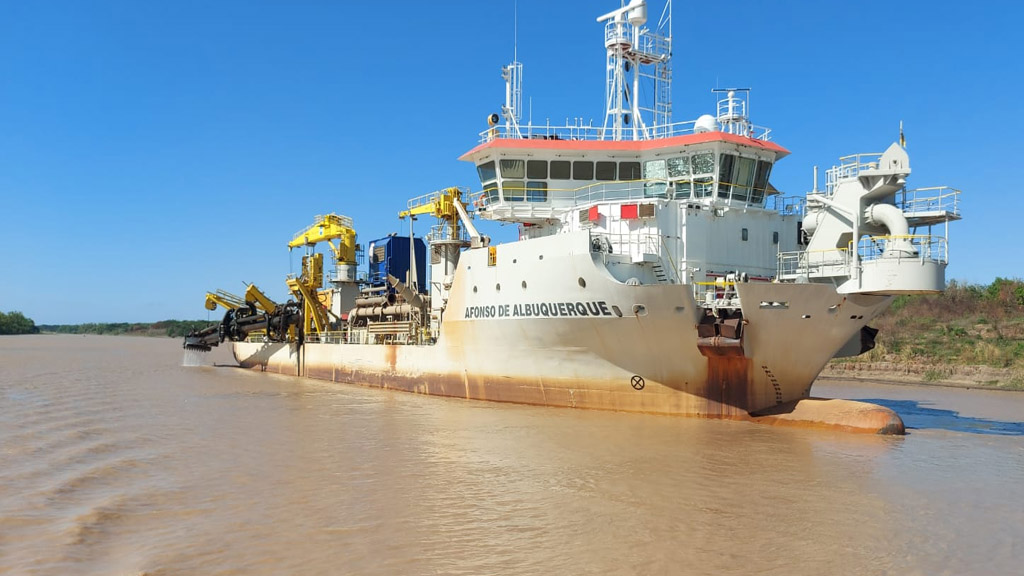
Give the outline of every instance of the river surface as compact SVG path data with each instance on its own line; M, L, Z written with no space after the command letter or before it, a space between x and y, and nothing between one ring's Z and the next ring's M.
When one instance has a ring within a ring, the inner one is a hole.
M808 574L1021 574L1024 551L1024 394L913 386L893 386L825 381L815 386L815 395L874 400L898 410L910 428L906 437L883 437L779 428L753 424L512 405L421 396L265 374L233 367L228 349L214 350L200 367L184 367L178 340L95 336L0 336L0 574L205 574Z

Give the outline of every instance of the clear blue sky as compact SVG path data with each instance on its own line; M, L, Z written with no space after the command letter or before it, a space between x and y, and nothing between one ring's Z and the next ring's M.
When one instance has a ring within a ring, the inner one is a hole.
M217 287L241 293L244 282L255 282L277 299L285 299L284 275L298 269L300 253L288 254L286 242L318 214L336 212L352 216L363 243L406 227L395 216L409 198L452 184L480 189L473 168L456 158L474 145L487 114L498 111L505 93L499 70L513 55L513 1L356 3L332 1L31 1L0 1L0 311L20 310L39 324L205 318L203 294ZM794 153L775 168L772 184L792 196L810 188L812 165L829 166L842 154L881 151L898 136L898 122L903 119L913 170L911 187L945 184L963 189L963 221L952 226L948 278L987 283L997 276L1024 277L1024 250L1015 245L1024 209L1019 183L1024 127L1021 73L1024 57L1018 2L767 2L701 3L677 1L675 6L674 99L676 121L714 111L714 86L751 86L753 122L773 128L774 140ZM535 121L561 123L569 116L603 121L603 28L594 19L619 3L519 0L518 52ZM494 238L510 238L510 230L484 224ZM662 2L651 0L652 19Z

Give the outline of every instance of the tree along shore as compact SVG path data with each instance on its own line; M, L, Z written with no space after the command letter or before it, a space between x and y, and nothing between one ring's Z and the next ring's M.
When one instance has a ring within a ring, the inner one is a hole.
M160 322L150 323L91 323L71 325L39 325L39 331L45 333L115 335L168 337L179 338L188 334L191 330L204 328L214 323L206 320L165 320Z
M34 321L26 317L21 312L15 311L8 313L0 312L0 335L34 334L39 332L39 328L35 325Z

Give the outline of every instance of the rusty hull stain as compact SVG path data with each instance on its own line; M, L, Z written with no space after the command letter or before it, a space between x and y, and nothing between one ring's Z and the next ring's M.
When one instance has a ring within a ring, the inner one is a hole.
M716 347L706 355L708 362L708 375L706 383L688 383L684 386L675 387L648 380L643 390L634 390L627 378L620 382L591 382L561 378L521 378L506 376L473 375L465 371L408 375L397 372L397 349L389 345L385 353L387 369L378 371L339 367L331 364L305 363L303 373L306 377L334 382L449 397L544 406L568 407L757 422L776 425L876 433L903 434L902 422L895 413L882 407L864 403L854 406L845 401L829 405L811 404L806 399L753 414L748 411L755 396L750 376L751 360L742 355L742 347ZM235 357L241 366L294 376L300 375L297 354L291 353L285 362L271 356L277 346L263 347L246 358Z

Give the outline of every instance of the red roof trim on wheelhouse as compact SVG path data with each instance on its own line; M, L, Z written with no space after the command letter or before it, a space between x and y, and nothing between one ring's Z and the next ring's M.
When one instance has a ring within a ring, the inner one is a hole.
M725 142L772 151L776 153L776 161L789 154L788 150L772 142L721 132L708 132L697 134L690 134L673 137L650 140L624 140L620 141L598 140L523 139L498 138L475 147L461 156L459 160L471 161L473 157L483 150L492 149L508 150L513 149L584 151L605 151L638 152L687 145L716 142Z

